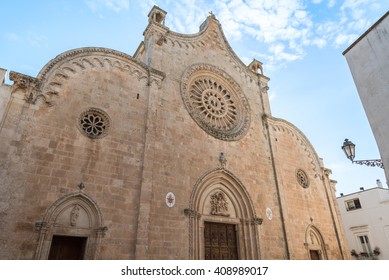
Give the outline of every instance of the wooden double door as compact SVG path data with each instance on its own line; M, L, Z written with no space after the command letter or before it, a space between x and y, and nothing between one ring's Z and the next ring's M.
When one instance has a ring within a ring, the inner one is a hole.
M236 234L235 225L231 224L216 223L210 222L205 222L204 227L204 234L205 256L205 260L234 260L238 259L238 252L237 239Z
M52 241L48 259L51 260L80 260L84 259L84 255L87 241L87 237L82 237L64 236L54 235Z

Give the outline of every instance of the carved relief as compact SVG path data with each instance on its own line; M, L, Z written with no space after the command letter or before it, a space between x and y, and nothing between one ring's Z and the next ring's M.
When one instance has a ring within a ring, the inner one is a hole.
M230 214L228 212L228 204L226 196L222 191L219 191L210 196L211 200L210 202L211 204L211 215L225 216L226 217L230 216Z
M229 171L223 168L218 168L207 172L200 177L194 186L191 196L189 206L184 212L188 218L189 234L189 259L204 259L205 255L204 224L208 222L231 224L235 225L236 232L238 240L238 249L239 259L259 259L259 226L262 222L261 218L257 217L251 199L241 181Z
M191 116L201 128L211 135L221 140L230 141L238 140L242 138L248 130L250 123L250 109L247 100L239 86L229 75L217 67L200 63L189 68L184 75L181 84L181 94L185 105L188 111Z
M72 210L70 214L70 224L72 227L76 226L77 221L79 216L79 212L80 210L79 205L75 205Z
M24 99L27 103L34 104L35 102L36 97L39 93L39 88L41 84L41 81L37 78L30 77L30 76L15 72L11 71L10 74L10 80L14 81L13 90L14 92L19 90L23 92L25 97L24 98Z

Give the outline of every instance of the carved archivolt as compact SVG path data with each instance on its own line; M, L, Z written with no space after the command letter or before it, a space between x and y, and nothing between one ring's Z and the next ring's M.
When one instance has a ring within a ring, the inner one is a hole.
M52 60L41 70L36 79L37 85L33 91L29 92L26 98L27 101L34 104L41 97L46 103L51 104L52 95L59 95L62 89L63 83L74 75L86 70L102 68L107 70L116 69L128 73L128 75L137 77L138 80L144 80L147 85L155 84L159 89L164 78L164 73L149 67L144 63L140 62L128 55L114 50L103 48L82 48L71 50L61 54Z
M315 150L310 142L304 134L295 126L289 122L285 120L277 118L269 117L267 119L269 124L273 129L274 133L286 133L290 135L295 141L298 145L302 146L303 150L306 152L307 156L310 160L311 166L312 164L312 169L317 175L321 173L321 165L320 160Z
M39 234L39 238L35 256L36 259L47 259L49 255L52 240L54 235L77 236L88 237L84 259L97 259L98 257L101 239L108 228L103 226L103 222L102 215L98 206L91 198L82 192L77 192L65 196L57 200L47 211L42 221L36 222L35 227L36 230Z
M250 197L247 191L241 182L230 172L224 168L219 168L205 173L197 182L194 187L191 196L188 208L184 212L189 219L189 259L203 259L205 255L204 246L204 223L207 222L235 224L239 243L239 259L257 259L260 257L259 248L259 237L258 226L262 223L262 219L257 217Z
M200 127L208 133L216 138L227 141L232 141L241 139L248 131L250 124L250 110L248 102L240 87L229 75L219 68L215 66L204 64L197 64L188 68L184 74L181 83L181 94L185 105L190 115Z
M308 256L309 259L310 257L310 252L311 250L316 251L318 252L321 259L327 259L327 247L320 232L315 226L311 224L307 228L305 234L305 243L304 243L307 250Z

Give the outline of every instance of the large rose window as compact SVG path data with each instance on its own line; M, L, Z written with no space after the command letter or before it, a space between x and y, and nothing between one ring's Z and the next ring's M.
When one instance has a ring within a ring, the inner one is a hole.
M191 116L201 128L213 136L219 139L228 141L237 140L243 137L249 126L250 119L248 103L239 86L235 83L231 77L221 70L213 66L207 65L196 65L188 70L184 75L181 88L184 102Z

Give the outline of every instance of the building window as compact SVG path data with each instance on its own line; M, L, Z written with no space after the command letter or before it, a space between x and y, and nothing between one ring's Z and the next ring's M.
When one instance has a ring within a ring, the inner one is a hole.
M308 188L309 186L309 179L306 173L302 169L298 169L296 172L296 174L297 182L304 188Z
M82 133L88 137L94 139L100 138L104 137L107 133L108 129L110 125L110 119L107 114L103 111L97 108L89 108L80 115L78 121L78 126Z
M360 203L359 198L358 198L344 202L346 203L346 210L349 211L359 209L361 208L361 204Z
M181 94L185 105L190 115L197 124L206 132L218 139L226 141L235 141L240 139L248 132L250 125L250 109L248 101L239 85L226 73L222 70L211 65L203 64L196 64L188 69L183 76L181 83Z
M362 250L361 254L365 256L366 257L372 256L373 254L369 240L368 236L366 235L360 235L362 236L358 236L358 238L362 248Z

